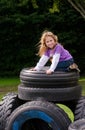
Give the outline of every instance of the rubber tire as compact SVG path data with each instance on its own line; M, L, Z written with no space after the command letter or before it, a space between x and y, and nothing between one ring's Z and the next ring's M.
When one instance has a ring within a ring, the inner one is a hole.
M17 94L15 93L7 93L2 99L2 101L0 103L0 130L4 130L5 129L5 125L8 118L10 116L14 109L15 109L23 103L24 102L19 99Z
M58 103L66 105L72 112L74 116L75 115L75 111L78 99L77 100L73 100L63 101L56 102Z
M27 87L42 88L55 88L60 87L58 88L73 87L78 85L79 76L79 73L75 71L71 72L69 72L57 71L50 75L47 75L45 72L45 70L49 67L44 67L42 71L32 71L28 69L30 68L26 68L22 69L22 71L20 73L20 78L21 84L25 84L23 85Z
M59 101L67 101L76 99L80 99L79 98L81 94L81 86L70 87L66 88L48 88L50 89L46 88L33 88L25 87L24 85L20 84L18 87L18 97L23 100L29 101L30 100L34 100L39 97L44 97L46 100L55 102L56 100L56 102Z
M83 118L85 119L85 96L81 96L77 103L75 110L75 118L74 119L75 121Z
M15 110L13 112L10 116L7 122L5 130L17 130L15 129L20 130L28 130L27 128L29 128L29 130L57 130L57 129L62 130L67 130L69 125L70 125L71 122L66 113L60 108L52 103L51 103L47 101L42 101L36 100L38 101L34 101L28 102L22 105ZM48 124L46 125L49 126L45 128L45 127L43 128L40 122L38 122L40 119L41 123L43 121ZM32 128L31 125L29 126L30 121L33 121L33 123L31 122L32 124ZM26 126L24 125L28 124L28 126ZM37 120L37 124L36 122ZM34 126L34 129L33 128Z
M85 119L80 119L76 121L75 121L69 125L69 126L68 130L85 130Z

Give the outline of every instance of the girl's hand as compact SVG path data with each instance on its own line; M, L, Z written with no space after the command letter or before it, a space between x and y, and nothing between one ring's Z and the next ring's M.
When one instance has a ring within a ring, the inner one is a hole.
M54 72L50 70L46 70L46 74L48 74L48 75L53 73Z

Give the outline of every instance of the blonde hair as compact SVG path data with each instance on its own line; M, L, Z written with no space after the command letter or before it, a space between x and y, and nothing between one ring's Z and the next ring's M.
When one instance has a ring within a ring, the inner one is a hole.
M38 46L39 50L37 54L37 55L42 56L47 49L48 49L45 43L46 37L49 36L53 38L57 45L58 39L58 37L51 32L46 30L42 33L40 40L40 41Z

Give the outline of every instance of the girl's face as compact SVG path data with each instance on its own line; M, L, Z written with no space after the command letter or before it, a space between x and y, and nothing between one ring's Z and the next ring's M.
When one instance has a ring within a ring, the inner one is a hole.
M45 41L46 46L51 49L53 49L55 47L56 43L54 39L50 36L46 36Z

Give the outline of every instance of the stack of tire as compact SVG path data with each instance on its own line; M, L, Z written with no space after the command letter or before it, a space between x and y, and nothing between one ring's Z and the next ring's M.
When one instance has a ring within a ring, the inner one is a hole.
M38 71L32 71L27 68L22 69L20 73L20 83L18 87L18 93L9 93L5 95L0 103L0 130L69 130L73 130L73 124L67 113L61 108L56 104L63 104L70 108L72 111L74 115L74 121L78 121L80 119L85 118L85 109L84 111L85 105L85 97L81 95L81 87L78 82L79 78L79 73L76 71L66 72L58 71L50 75L45 75L45 70L49 67L43 67L45 68L41 71L37 72Z

